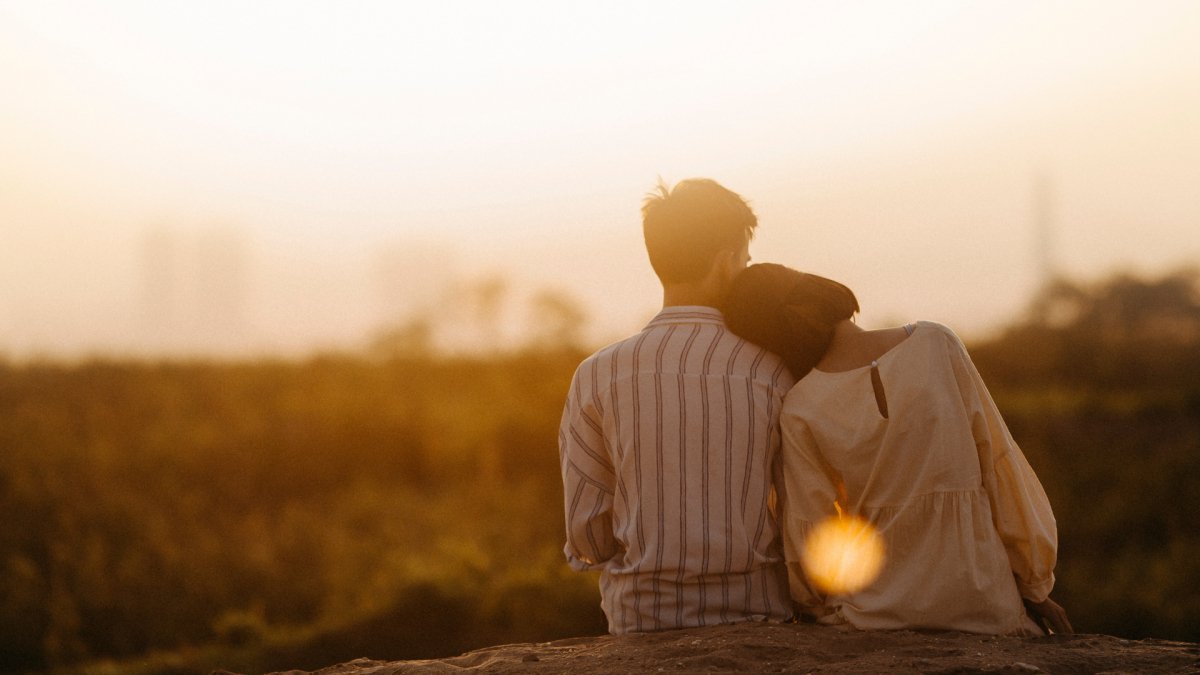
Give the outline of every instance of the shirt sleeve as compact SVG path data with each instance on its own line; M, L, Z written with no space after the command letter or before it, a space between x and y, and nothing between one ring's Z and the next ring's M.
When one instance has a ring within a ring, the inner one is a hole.
M564 551L571 568L577 571L601 569L605 563L616 555L618 548L613 535L612 508L615 485L615 474L595 407L581 395L580 376L577 372L568 396L560 426L559 439L560 458L564 493L566 540Z
M783 434L783 477L779 494L785 558L792 598L800 614L822 620L834 613L837 608L827 607L827 597L809 581L803 569L802 554L805 541L813 529L826 519L837 515L836 503L843 491L840 478L821 454L810 429L798 418L785 413L780 421Z
M993 522L1003 543L1021 595L1032 602L1040 602L1048 596L1053 586L1057 551L1057 535L1056 524L1048 498L1034 471L1011 435L998 409L961 341L955 336L951 354L966 408L971 417L971 426L978 453L983 485L989 497Z

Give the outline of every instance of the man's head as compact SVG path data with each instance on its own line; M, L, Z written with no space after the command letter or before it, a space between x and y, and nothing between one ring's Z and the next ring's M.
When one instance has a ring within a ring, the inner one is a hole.
M742 197L710 179L689 179L680 182L670 189L660 181L657 191L647 196L642 207L644 237L651 264L664 287L681 284L698 285L709 281L723 288L749 261L748 246L757 225L757 218Z

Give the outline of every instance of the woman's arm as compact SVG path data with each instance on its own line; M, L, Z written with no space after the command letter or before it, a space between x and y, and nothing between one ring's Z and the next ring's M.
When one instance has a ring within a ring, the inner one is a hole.
M833 470L824 459L807 425L801 420L785 412L781 417L783 441L781 450L783 473L782 487L779 491L780 503L780 523L785 559L788 571L790 592L800 614L819 619L832 613L836 609L827 606L827 597L810 582L803 568L802 557L805 541L817 524L838 513L835 504L841 493Z
M959 339L951 333L953 339L950 352L961 393L970 418L978 455L983 485L989 497L993 522L1005 548L1022 597L1036 605L1046 601L1053 586L1057 551L1057 535L1056 524L1048 498L1035 473L1011 435L981 377Z
M1025 605L1030 614L1048 631L1059 634L1070 634L1074 632L1064 608L1048 597L1043 602L1036 603L1026 600Z

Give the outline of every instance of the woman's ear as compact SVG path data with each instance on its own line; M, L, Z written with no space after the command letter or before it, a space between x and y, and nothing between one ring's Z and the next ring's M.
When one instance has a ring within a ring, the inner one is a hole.
M719 267L722 271L722 277L723 285L727 286L731 284L733 280L744 268L740 263L739 252L731 249L722 251L718 255L717 260Z

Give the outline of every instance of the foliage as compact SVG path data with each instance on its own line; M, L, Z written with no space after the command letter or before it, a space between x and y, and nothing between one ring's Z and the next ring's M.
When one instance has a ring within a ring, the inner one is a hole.
M1200 341L1200 270L1183 269L1158 279L1148 280L1121 274L1090 287L1061 280L1047 287L1033 302L1027 317L1008 328L999 339L972 349L976 359L988 362L990 376L998 383L1023 386L1068 385L1080 388L1110 390L1183 389L1200 380L1200 361L1195 353Z
M1200 524L1195 519L1200 510L1200 324L1200 278L1194 270L1182 270L1151 281L1121 274L1091 287L1059 282L1035 301L1030 316L991 342L972 346L972 354L1017 439L1040 476L1055 509L1061 542L1055 594L1071 612L1076 629L1138 638L1151 636L1200 642Z
M247 669L317 666L363 655L398 658L442 655L490 643L604 631L593 580L565 574L562 563L556 434L563 393L580 353L545 351L484 360L411 358L376 362L354 357L327 357L302 363L111 363L5 365L0 369L0 505L6 523L0 534L0 662L5 670L47 669L99 658L126 659L151 652L222 644Z

